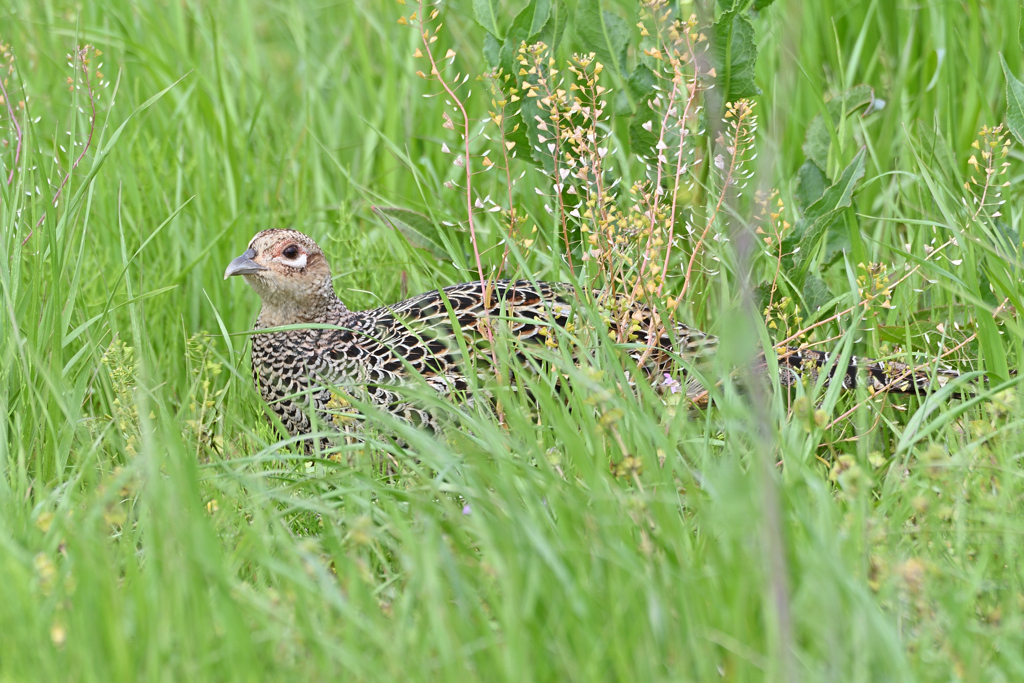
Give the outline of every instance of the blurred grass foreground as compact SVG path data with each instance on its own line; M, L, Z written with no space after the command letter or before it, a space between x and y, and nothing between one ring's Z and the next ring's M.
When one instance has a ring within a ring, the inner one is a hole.
M0 10L0 681L235 680L1011 681L1024 679L1023 414L1016 372L1021 354L1021 196L1024 68L1019 5L1009 0L672 0L453 0L434 5L378 0L245 2L9 0ZM259 229L293 226L318 240L333 265L336 290L350 308L368 308L481 275L561 280L617 290L723 339L718 357L703 369L711 407L692 411L674 392L624 391L629 339L594 339L577 363L552 339L551 373L530 373L495 343L526 392L496 388L502 414L422 396L458 426L435 438L368 412L363 437L311 455L273 429L251 384L246 347L259 300L242 282L221 280L226 265ZM911 398L842 391L813 381L788 392L775 381L745 386L741 368L753 353L782 341L964 372L953 387Z

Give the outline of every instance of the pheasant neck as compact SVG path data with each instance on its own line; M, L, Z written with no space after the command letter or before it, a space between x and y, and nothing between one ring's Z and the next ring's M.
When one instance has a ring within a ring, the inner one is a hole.
M326 283L312 292L277 292L263 299L261 310L256 322L258 328L267 328L287 325L315 323L322 324L335 324L350 311L336 295L328 279Z

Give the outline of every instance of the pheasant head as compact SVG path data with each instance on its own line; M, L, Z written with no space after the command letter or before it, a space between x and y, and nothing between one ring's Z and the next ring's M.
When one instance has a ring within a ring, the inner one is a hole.
M258 321L261 327L267 327L308 322L333 322L331 318L346 310L333 289L330 268L322 251L313 240L298 231L285 229L273 229L263 231L254 236L244 253L231 261L225 272L225 278L240 274L261 298L262 307Z

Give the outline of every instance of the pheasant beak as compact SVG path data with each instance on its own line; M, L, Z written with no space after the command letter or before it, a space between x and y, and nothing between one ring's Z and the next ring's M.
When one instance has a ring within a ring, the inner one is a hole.
M254 274L268 269L256 263L253 259L256 255L255 249L248 249L247 251L230 262L225 272L224 279L232 276L239 275Z

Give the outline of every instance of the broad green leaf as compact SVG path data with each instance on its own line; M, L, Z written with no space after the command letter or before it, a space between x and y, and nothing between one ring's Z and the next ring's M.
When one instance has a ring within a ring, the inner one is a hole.
M524 30L511 29L501 50L500 63L505 72L513 74L516 79L517 86L521 89L524 78L518 75L519 67L515 59L519 46L524 42L534 43L541 42L549 47L549 54L553 55L557 50L566 26L568 14L563 0L557 0L548 3L549 11L547 20L540 31L534 35L523 37ZM547 119L547 114L540 109L537 98L524 98L521 101L520 113L509 116L505 126L507 139L515 143L520 155L525 159L534 161L550 172L553 168L551 157L538 151L536 147L540 144L538 138L540 132L536 116ZM526 24L526 9L517 16L516 23ZM511 132L516 125L520 126L516 132Z
M504 37L502 32L499 27L500 4L498 0L473 0L473 7L476 21L489 33L499 39Z
M803 235L800 241L800 249L799 264L804 267L814 252L826 230L835 222L844 209L852 205L852 196L857 184L864 176L866 151L863 147L851 162L843 171L836 183L829 187L820 198L807 209L802 220L805 224Z
M846 224L849 219L849 209L847 209L844 216L837 216L829 224L825 237L821 263L827 266L833 265L842 259L845 253L857 256L857 262L862 262L867 258L866 253L859 249L852 239L850 226ZM860 235L860 223L854 216L854 223L858 238ZM863 246L862 239L859 247Z
M1015 77L1010 70L1002 54L1000 52L1000 60L1007 84L1006 88L1007 110L1006 115L1008 128L1018 141L1024 145L1024 84Z
M629 127L630 152L645 158L653 158L657 156L656 148L661 130L661 119L650 105L651 97L650 95L639 102L635 113L631 119Z
M747 4L747 0L719 0L718 3L719 8L722 12L737 11L741 10ZM766 8L775 2L775 0L755 0L750 6L751 10L758 12Z
M640 62L630 74L626 82L626 87L634 102L639 102L652 92L657 82L657 78L652 69ZM632 109L630 99L624 91L620 91L615 94L612 108L614 113L618 115L631 113Z
M437 258L442 259L448 258L447 252L434 236L438 230L429 217L411 210L394 207L371 206L371 209L379 216L386 225L402 233L413 247L426 250Z
M800 211L805 211L822 196L828 184L828 180L821 168L813 161L807 159L798 171L794 191L794 198Z
M500 53L500 65L506 74L517 74L519 70L516 57L523 42L529 44L537 41L548 23L551 12L551 0L533 0L517 14L505 37Z
M501 66L500 59L500 52L503 45L490 33L485 31L483 45L483 55L487 63L491 68L495 68Z
M805 218L815 220L841 209L851 206L851 198L856 185L865 173L865 163L866 149L862 147L855 157L843 171L838 180L824 192L822 196L808 208L804 215Z
M627 80L627 86L634 95L638 99L647 95L652 92L657 82L657 77L649 67L642 63L637 65Z
M535 0L519 13L510 28L502 47L501 67L511 69L505 73L518 74L519 67L515 59L521 44L544 43L549 49L549 54L553 56L558 50L567 22L567 10L562 0ZM547 17L538 29L535 20L542 15Z
M556 53L559 47L567 25L569 13L564 0L555 0L552 5L551 15L540 36L545 43L549 45L552 54Z
M875 99L873 89L867 85L859 85L833 98L825 105L829 115L832 132L837 129L842 118L867 107L864 115L876 110L885 103ZM819 112L812 120L807 129L803 149L805 156L821 169L827 171L828 155L832 139L829 124Z
M834 298L826 283L820 278L815 275L811 274L805 278L802 294L807 309L806 313L813 313Z
M521 31L526 35L525 40L529 40L538 35L548 22L552 4L551 0L533 0L518 13L513 22L510 32L514 30Z
M624 78L628 75L626 69L626 53L629 35L629 30L625 21L620 17L610 12L602 10L600 0L579 0L575 16L574 29L584 50L594 52L601 63L612 69Z
M1020 16L1018 26L1018 43L1020 51L1024 54L1024 2L1021 3L1019 14Z
M754 27L748 15L733 9L722 14L711 30L711 39L710 60L716 72L716 85L724 102L759 95L760 91L755 84L755 67L757 56Z
M524 136L526 148L529 152L525 158L531 159L549 172L553 170L552 155L540 152L537 148L545 149L545 145L538 140L541 133L536 116L545 121L548 120L548 113L540 109L537 98L522 98L521 115L510 120L511 124L520 123L519 132ZM517 147L522 147L517 140Z

